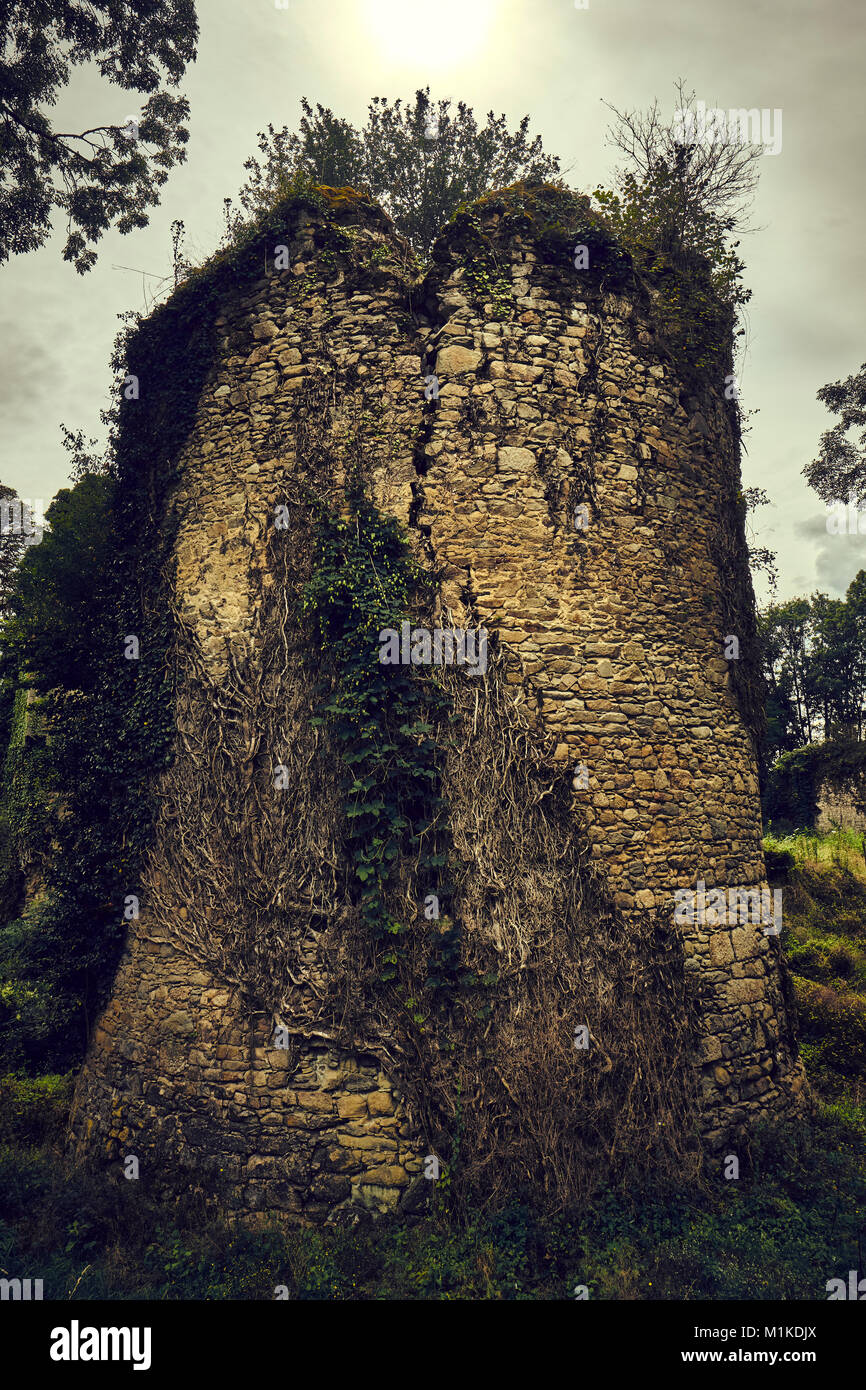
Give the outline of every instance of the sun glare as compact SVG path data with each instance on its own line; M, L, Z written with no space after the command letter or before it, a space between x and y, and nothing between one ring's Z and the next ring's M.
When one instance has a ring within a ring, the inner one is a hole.
M439 67L451 66L476 56L491 32L502 0L424 0L363 0L362 11L372 39L381 56L396 62Z

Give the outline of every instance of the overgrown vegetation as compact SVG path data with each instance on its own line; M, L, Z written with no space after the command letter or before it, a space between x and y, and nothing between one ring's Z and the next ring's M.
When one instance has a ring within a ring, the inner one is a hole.
M36 1070L67 1067L82 1057L90 1027L111 982L123 939L125 898L138 892L144 855L151 842L155 809L151 788L171 756L174 699L171 647L176 631L167 595L173 523L169 514L158 534L147 520L161 516L213 357L213 320L226 297L256 278L260 268L249 248L263 238L277 241L285 226L285 208L269 212L204 268L191 272L170 300L145 321L132 314L118 338L111 365L116 375L116 396L102 416L109 429L108 449L97 459L79 434L65 433L77 482L59 493L46 515L50 527L39 545L27 548L4 593L6 617L0 636L0 732L9 739L17 691L31 687L45 696L45 714L51 729L51 757L37 744L10 749L0 809L0 895L9 905L19 902L23 871L51 843L40 892L23 915L0 923L0 1042L10 1063ZM319 209L326 201L321 193L304 185L295 198ZM138 640L139 655L127 660L128 637Z
M514 131L509 131L505 117L488 113L485 124L479 128L472 108L466 102L431 101L429 88L417 91L411 103L378 97L370 100L366 125L359 130L318 103L315 112L305 98L297 133L270 126L258 136L260 159L253 156L244 163L249 177L239 196L242 207L253 219L285 198L300 175L314 184L357 188L381 203L418 256L425 259L439 230L459 206L469 204L491 189L504 187L518 180L541 181L559 176L559 160L544 153L540 137L528 138L529 117L524 116Z
M866 745L858 741L850 740L811 744L782 754L769 771L763 793L763 808L766 822L779 830L789 832L813 827L818 811L818 799L822 783L827 779L831 785L849 782L857 787L866 768Z
M811 1079L824 1099L866 1103L866 839L856 832L836 831L826 835L801 831L786 837L767 837L766 846L775 858L777 879L783 883L784 923L783 944L794 979L800 1028L801 1048ZM767 869L773 879L770 859Z
M347 520L323 513L319 515L311 574L302 594L301 609L310 621L325 675L325 692L313 723L328 721L342 764L352 773L344 789L345 847L359 886L361 920L384 947L382 980L394 979L401 935L410 928L410 920L397 920L386 907L386 884L401 854L417 858L422 869L437 871L446 857L426 842L442 810L440 752L431 718L439 724L451 704L436 680L422 681L413 667L386 667L379 661L380 631L399 630L417 590L425 592L428 606L432 599L428 577L412 558L396 521L380 515L362 495L353 501ZM450 918L450 893L439 893L443 916Z
M65 1171L53 1142L63 1123L69 1092L68 1077L45 1077L36 1082L0 1079L4 1120L0 1142L0 1266L11 1275L23 1271L45 1281L45 1299L273 1299L278 1296L302 1300L566 1300L583 1284L592 1299L690 1300L825 1299L827 1280L858 1266L866 1191L862 1160L866 1123L862 1109L843 1099L820 1108L813 1121L796 1130L766 1130L754 1138L736 1182L711 1175L705 1184L634 1184L628 1192L603 1190L587 1208L550 1217L519 1203L459 1224L432 1213L411 1226L388 1219L333 1229L237 1229L215 1222L190 1201L170 1214L148 1194L145 1177L133 1184L82 1168Z
M519 183L489 192L472 205L460 204L449 221L447 232L449 250L457 244L467 285L479 305L489 304L494 318L507 318L514 311L513 288L498 259L491 231L482 224L482 215L501 214L503 232L525 236L537 246L541 268L547 274L552 291L570 302L573 296L575 246L584 246L593 275L604 290L616 290L634 284L633 265L602 214L592 208L589 196L577 194L560 183Z
M646 112L612 110L614 118L607 138L618 153L613 189L597 188L594 194L611 227L640 270L652 277L656 316L686 382L717 381L719 393L734 380L731 358L732 336L744 332L737 319L752 293L743 284L744 264L737 254L736 233L745 228L745 214L756 186L761 146L749 143L707 141L686 132L697 128L694 98L681 79L674 85L678 107L670 122L662 118L657 100ZM736 401L739 393L728 391L727 399Z
M625 1190L602 1187L581 1209L547 1216L521 1202L455 1223L438 1201L413 1225L386 1219L344 1228L252 1231L224 1226L188 1200L171 1214L148 1193L146 1177L135 1185L80 1167L65 1169L57 1148L70 1098L70 1076L0 1077L0 1264L11 1274L24 1269L45 1281L46 1299L274 1299L348 1301L374 1299L569 1300L583 1284L592 1298L623 1300L825 1300L827 1281L859 1266L866 1205L863 1008L866 991L866 871L861 838L840 834L767 839L772 881L783 885L785 914L783 942L794 975L800 1010L801 1049L816 1099L815 1113L798 1127L764 1128L743 1152L740 1178L729 1182L711 1167L702 1181L644 1179Z
M113 416L112 471L83 477L74 488L61 492L46 514L52 529L23 556L9 599L10 618L0 636L0 669L8 684L28 684L45 695L45 713L51 732L50 756L39 746L11 751L3 802L20 866L40 854L32 829L34 811L50 797L49 815L38 822L40 836L51 841L51 853L44 857L44 882L22 916L0 928L0 978L5 1004L0 1016L0 1037L9 1060L34 1070L67 1067L82 1057L92 1022L111 982L123 938L123 903L137 889L143 853L149 844L154 807L145 789L166 762L172 723L168 650L172 627L163 589L168 535L151 536L141 521L165 496L210 357L188 353L181 334L168 334L162 347L153 320L136 334L130 329L120 336L113 365L155 385L151 406L125 392ZM16 811L16 779L24 779L33 792L29 812ZM138 655L127 660L130 636L138 641Z
M171 486L213 352L213 316L225 297L260 272L252 247L284 230L286 209L263 201L232 247L187 277L164 309L124 337L117 365L149 382L149 404L123 399L104 480L85 476L52 517L54 541L23 565L4 642L6 719L21 718L9 695L27 659L35 688L51 693L52 763L64 806L45 801L49 771L35 760L9 772L0 846L11 876L37 833L55 837L43 891L25 915L0 930L0 1027L11 1072L0 1084L7 1117L0 1157L0 1263L28 1265L53 1297L270 1298L283 1283L293 1298L562 1298L584 1283L595 1298L823 1297L825 1280L855 1262L865 1191L862 1161L860 957L840 908L834 932L819 939L810 917L819 889L803 880L803 920L790 925L808 1057L828 1101L796 1135L769 1130L753 1141L738 1184L699 1171L689 997L680 942L660 915L627 927L604 891L527 684L520 685L508 650L493 643L485 685L378 663L379 631L409 618L450 622L436 606L436 585L399 526L372 506L368 475L376 407L331 365L306 383L297 408L298 489L285 497L288 526L270 537L268 582L247 637L213 659L170 600ZM445 1169L431 1212L415 1226L383 1224L346 1231L241 1233L207 1221L191 1201L170 1217L146 1187L59 1163L56 1147L74 1065L117 959L124 894L136 892L153 835L161 836L161 873L147 907L195 955L301 1041L321 1037L377 1055L401 1084L410 1114ZM570 271L575 240L588 246L610 289L644 271L675 287L683 268L644 258L646 225L619 202L620 240L586 198L520 184L488 199L545 247L553 278ZM670 330L686 358L730 330L723 263L709 262L695 293L716 296L714 318L674 292ZM505 318L511 294L474 210L457 206L452 233L465 236L467 284ZM358 200L353 190L323 188L301 164L280 188L321 211ZM320 248L325 268L336 267L352 239L327 217ZM336 398L358 405L345 438L332 424ZM575 1025L590 1028L591 1055L576 1058ZM139 660L123 657L129 633L140 640ZM439 917L421 912L429 894L439 899ZM79 638L82 604L91 634ZM151 788L165 774L158 806Z
M490 653L486 680L475 687L461 672L381 665L378 632L407 618L448 625L448 616L425 608L425 589L399 529L372 508L365 478L375 451L375 415L360 386L341 427L326 428L328 402L351 391L324 368L311 376L297 402L297 475L283 504L288 524L270 537L269 577L251 629L219 663L204 657L196 635L178 616L178 721L184 735L161 791L159 881L150 890L149 909L185 946L298 1041L325 1038L378 1057L398 1082L425 1141L447 1166L455 1208L498 1203L517 1188L546 1190L551 1204L598 1184L607 1151L622 1182L629 1165L677 1167L695 1160L690 1068L669 1063L684 1056L690 1037L683 964L675 936L654 920L628 930L599 884L560 773L552 764L530 691L508 688L508 654ZM604 1042L587 1061L576 1056L573 1030L581 1020ZM439 897L440 916L422 912L429 895Z

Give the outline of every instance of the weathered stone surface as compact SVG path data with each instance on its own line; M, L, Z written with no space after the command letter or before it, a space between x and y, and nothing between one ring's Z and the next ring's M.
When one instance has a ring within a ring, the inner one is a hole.
M837 828L863 833L866 829L866 776L863 771L853 771L847 774L839 772L827 773L818 777L815 793L816 807L815 827L821 834L828 833Z
M710 383L699 410L687 400L642 296L611 295L585 270L567 294L553 291L531 244L498 231L497 261L512 273L514 296L506 323L473 300L447 231L423 285L410 284L396 257L370 279L364 257L393 238L381 214L354 214L355 260L339 272L318 260L311 232L316 215L307 209L285 231L295 274L269 272L221 308L217 357L181 458L173 509L176 600L214 674L225 670L231 641L249 628L268 578L265 550L273 499L295 473L297 388L316 366L342 372L340 408L350 422L375 397L381 423L381 453L369 461L379 507L402 520L441 576L441 599L458 624L468 612L507 643L536 687L546 731L569 785L577 762L587 765L589 784L572 798L608 892L627 915L670 904L677 888L764 883L755 753L723 660L726 575L713 543L739 475L738 445L720 383ZM326 1220L354 1204L384 1212L427 1200L409 1184L427 1150L377 1058L299 1038L290 1054L274 1049L269 1020L252 1012L236 985L191 959L178 934L158 927L144 910L129 935L110 1003L99 1021L77 1091L74 1132L80 1146L116 1156L127 1141L146 1163L160 1164L165 1146L194 1186L229 1177L232 1208L250 1219L270 1211L297 1220ZM779 973L779 946L753 926L695 925L681 927L687 972L700 999L695 1061L703 1086L702 1128L711 1143L752 1117L791 1111L804 1083L793 1054ZM434 361L443 379L439 402L424 402L424 373ZM574 525L579 503L589 509L588 527Z
M452 345L439 350L436 360L437 373L447 376L474 373L482 360L481 352L456 345Z

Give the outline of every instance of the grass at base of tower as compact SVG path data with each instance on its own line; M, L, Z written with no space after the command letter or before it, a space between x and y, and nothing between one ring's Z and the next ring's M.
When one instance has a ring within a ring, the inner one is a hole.
M409 1226L389 1217L345 1227L238 1228L207 1219L194 1204L170 1209L153 1202L136 1182L108 1181L103 1170L65 1167L55 1140L63 1126L70 1088L62 1080L2 1078L3 1124L0 1163L0 1262L9 1277L43 1279L45 1299L68 1300L437 1300L682 1300L827 1299L827 1283L858 1267L858 1242L866 1200L866 1110L841 1094L796 1129L769 1129L753 1141L736 1181L724 1179L722 1159L703 1185L599 1193L583 1211L542 1218L520 1204L455 1225L431 1216Z

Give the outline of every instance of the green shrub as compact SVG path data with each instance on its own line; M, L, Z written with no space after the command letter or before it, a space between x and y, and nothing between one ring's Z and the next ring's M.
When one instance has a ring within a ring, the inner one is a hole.
M815 1058L821 1066L828 1066L847 1076L860 1076L866 1072L866 1001L860 994L798 977L795 984L801 1035L806 1042L817 1044Z
M73 1078L71 1073L63 1075L52 1074L34 1077L12 1073L0 1074L0 1143L42 1146L56 1142L62 1134L66 1121L72 1094Z
M14 1147L0 1144L0 1218L7 1220L20 1217L40 1204L50 1191L55 1180L57 1165L56 1157L44 1150Z
M790 850L765 848L765 860L768 877L772 879L785 879L790 870L794 868L796 862L793 854Z
M520 1203L458 1223L431 1216L412 1227L392 1218L333 1228L238 1228L207 1218L193 1201L168 1210L157 1203L144 1186L94 1168L64 1168L45 1150L0 1148L0 1265L24 1264L45 1281L46 1298L273 1299L277 1286L286 1286L290 1300L540 1300L573 1298L575 1285L586 1284L593 1299L812 1299L825 1297L825 1283L837 1270L855 1267L866 1193L863 1159L866 1119L863 1109L843 1098L800 1126L765 1126L744 1150L739 1181L726 1181L712 1164L703 1183L601 1190L581 1212L542 1217ZM61 1092L63 1078L45 1090Z
M0 925L17 916L21 901L23 878L20 870L12 828L7 814L0 810Z

